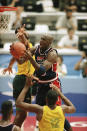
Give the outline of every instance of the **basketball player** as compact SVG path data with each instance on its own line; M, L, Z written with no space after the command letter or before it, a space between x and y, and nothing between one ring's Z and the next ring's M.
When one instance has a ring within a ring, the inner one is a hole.
M45 106L41 106L37 104L28 104L24 102L24 99L28 90L30 85L32 84L31 80L27 77L25 86L19 96L16 101L16 106L17 106L24 110L28 112L34 112L36 113L36 117L39 122L39 127L40 131L63 131L64 127L65 116L63 115L66 113L73 113L75 112L75 108L74 106L69 99L64 96L58 87L52 84L49 86L54 90L50 90L47 92L46 99L46 104ZM65 104L66 105L58 106L56 104L57 99L58 101L58 95L59 95Z
M53 49L51 46L53 39L54 38L48 35L44 35L41 37L40 44L39 46L32 49L32 47L29 52L28 50L25 54L25 58L26 56L28 60L29 59L32 64L33 65L35 69L35 74L37 78L38 76L39 80L39 81L37 85L38 88L36 96L36 104L38 104L42 106L46 105L46 95L49 90L50 90L50 86L49 86L52 82L55 85L61 90L61 86L59 78L58 79L58 74L56 73L57 65L58 54L56 49ZM65 129L68 131L72 131L72 129L68 121L66 119L65 122ZM58 102L57 100L56 104L61 105L61 99L59 95L58 98ZM32 57L31 53L33 53L35 56L35 61Z
M11 120L13 111L12 102L10 101L4 101L1 106L2 119L0 121L0 131L19 131L19 127L18 127L15 125L11 123Z
M58 78L58 74L56 74L56 69L58 54L56 49L52 49L51 44L53 40L53 37L46 35L45 35L41 37L40 45L37 47L33 48L33 51L31 47L31 52L33 52L35 56L35 60L33 60L30 52L29 51L25 53L25 57L27 57L30 61L34 67L35 69L35 74L39 79L38 87L38 91L36 97L36 103L43 106L44 105L46 104L45 99L46 94L50 88L49 85L51 83L55 83L58 87L59 89L60 87L60 82ZM60 104L61 104L61 100L59 97L58 102Z
M17 60L18 72L14 79L13 80L13 96L15 100L16 100L19 95L21 91L24 87L26 79L26 76L28 76L32 75L34 71L34 67L32 65L29 60L22 61L22 59L15 59L13 56L12 59L10 61L8 68L4 69L3 73L6 73L8 71L10 73L12 73L12 67L13 65ZM15 31L15 32L17 35L17 36L21 42L25 44L26 48L27 49L32 47L32 44L29 42L28 41L27 35L26 35L24 26L20 27L18 27ZM16 115L14 120L14 124L20 127L21 127L23 122L24 122L25 118L26 118L27 112L18 108L16 108ZM31 87L26 95L25 100L25 102L31 103ZM21 34L23 34L23 35L22 37L26 37L26 41L23 40L23 38L21 39Z

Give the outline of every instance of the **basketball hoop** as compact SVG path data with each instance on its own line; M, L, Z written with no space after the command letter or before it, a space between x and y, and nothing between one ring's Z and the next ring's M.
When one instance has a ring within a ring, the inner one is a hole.
M15 15L15 11L18 9L15 7L10 7L4 6L0 6L0 33L3 33L11 30L12 25L14 21L14 19L16 16Z

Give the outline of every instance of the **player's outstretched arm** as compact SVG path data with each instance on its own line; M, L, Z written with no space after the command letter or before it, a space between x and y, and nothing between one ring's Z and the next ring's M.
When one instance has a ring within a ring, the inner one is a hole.
M28 41L25 36L23 32L18 32L17 35L16 35L19 40L26 46L28 45Z
M24 102L24 98L25 98L27 92L32 84L32 78L31 77L27 77L26 80L25 86L19 96L16 101L16 106L19 107L24 110L27 111L38 113L41 113L43 110L44 109L40 106L36 104L29 104Z
M13 64L17 61L16 60L13 56L10 61L9 66L3 70L3 74L5 74L8 70L9 74L14 72L12 72L12 68Z
M28 59L29 59L29 60L35 69L36 70L37 70L41 67L40 66L33 58L32 55L31 50L27 50L24 55L26 55L24 57Z
M50 87L58 92L58 94L61 98L65 104L66 105L62 105L62 110L63 108L64 113L74 113L76 110L75 106L74 106L70 100L65 96L63 94L60 90L59 88L52 84L51 83Z
M51 68L53 64L57 62L58 56L57 52L54 50L52 50L52 51L48 53L47 59L44 61L43 65L45 68L47 70Z

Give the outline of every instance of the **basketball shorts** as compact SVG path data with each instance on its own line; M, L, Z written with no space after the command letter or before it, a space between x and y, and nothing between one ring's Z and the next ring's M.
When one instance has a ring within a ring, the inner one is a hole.
M36 104L38 104L42 106L46 105L46 98L47 92L51 89L50 86L51 83L55 84L58 88L61 88L60 80L58 79L50 83L38 83L37 89L36 100ZM61 104L61 100L59 96L57 104L61 105L59 104Z
M56 80L52 82L55 86L56 85L62 92L61 88L61 84L60 79ZM58 96L58 101L56 103L57 105L61 105L62 103L61 98L62 97Z
M26 80L26 76L24 75L16 75L13 81L13 98L16 100L23 88L24 88ZM24 101L24 102L29 103L31 103L31 88L29 88L29 90L26 95Z
M64 128L66 131L70 131L68 130L72 127L71 126L68 120L65 118Z

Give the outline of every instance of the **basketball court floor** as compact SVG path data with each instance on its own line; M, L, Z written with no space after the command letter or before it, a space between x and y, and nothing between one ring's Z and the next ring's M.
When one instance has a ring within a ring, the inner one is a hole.
M73 131L87 131L87 114L83 114L86 116L82 116L82 114L78 113L80 114L75 114L77 115L76 117L74 113L74 116L66 116L66 117L70 122L71 125L73 129ZM24 122L24 123L22 127L22 131L38 131L38 128L36 128L36 118L34 113L33 116L31 112L30 114L26 119ZM14 115L13 117L12 121L14 119Z
M66 116L66 117L69 121L73 129L73 131L87 131L87 114L83 114L86 116L81 116L83 115L79 113L79 114L76 115L78 116ZM22 131L38 131L38 128L36 128L36 118L34 113L34 115L30 115L33 113L29 113L31 114L27 117L22 126ZM13 122L14 117L13 115L12 120Z

